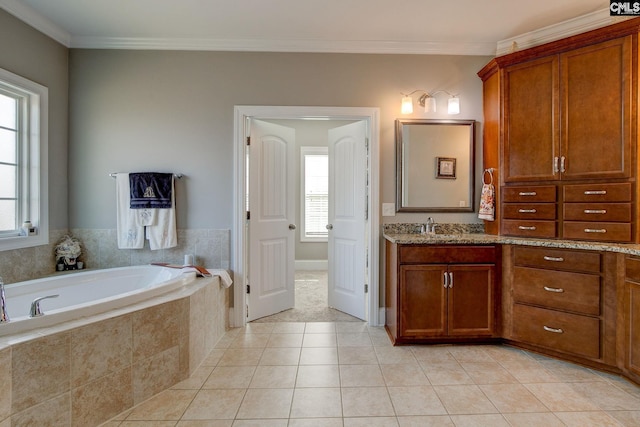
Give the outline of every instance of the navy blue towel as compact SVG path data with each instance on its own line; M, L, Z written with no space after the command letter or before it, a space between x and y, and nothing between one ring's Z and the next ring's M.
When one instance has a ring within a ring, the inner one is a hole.
M157 173L129 173L130 195L130 209L136 209L159 208L172 208L172 185L173 173Z

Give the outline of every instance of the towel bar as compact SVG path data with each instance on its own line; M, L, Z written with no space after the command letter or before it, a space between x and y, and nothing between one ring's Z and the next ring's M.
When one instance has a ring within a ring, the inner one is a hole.
M174 173L174 178L181 179L184 175L180 173ZM109 173L109 175L110 177L115 178L116 177L118 173L117 172L115 173Z

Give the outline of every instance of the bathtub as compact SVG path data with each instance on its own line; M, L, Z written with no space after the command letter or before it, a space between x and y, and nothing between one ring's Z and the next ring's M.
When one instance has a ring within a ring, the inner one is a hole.
M177 289L195 280L197 275L193 269L179 269L148 265L75 272L11 284L5 284L6 309L11 322L0 324L0 337L58 324L102 313L146 300ZM38 317L29 317L32 300L49 295L59 295L58 297L45 299L39 303L43 315Z

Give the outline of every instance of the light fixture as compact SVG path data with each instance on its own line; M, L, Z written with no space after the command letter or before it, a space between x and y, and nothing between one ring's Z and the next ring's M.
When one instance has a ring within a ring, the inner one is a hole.
M435 113L437 110L437 105L435 95L442 93L447 93L450 97L448 101L448 114L460 114L460 101L459 97L445 90L440 90L430 93L423 90L415 90L407 94L402 93L403 97L402 99L401 112L403 114L413 114L413 100L410 96L417 92L423 92L418 99L418 104L423 107L425 113Z

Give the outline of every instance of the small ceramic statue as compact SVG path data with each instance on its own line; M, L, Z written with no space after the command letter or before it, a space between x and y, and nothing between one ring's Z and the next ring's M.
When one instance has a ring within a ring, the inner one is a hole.
M73 270L78 269L77 263L78 259L82 252L80 243L77 239L65 234L55 248L56 264L58 270Z

